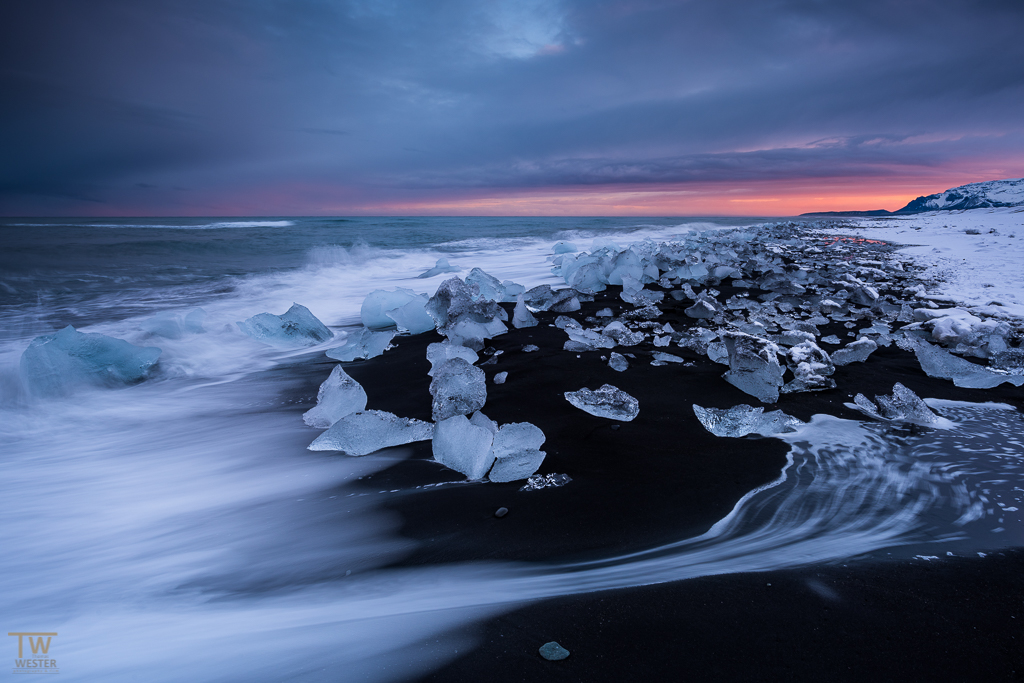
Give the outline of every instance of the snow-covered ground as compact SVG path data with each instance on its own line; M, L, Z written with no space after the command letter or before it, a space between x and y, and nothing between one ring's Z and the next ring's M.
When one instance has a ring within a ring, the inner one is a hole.
M986 208L961 211L938 211L905 216L855 219L856 229L838 230L833 232L908 245L899 252L926 269L924 277L928 282L928 293L953 299L960 305L996 317L1010 316L1024 318L1024 207Z

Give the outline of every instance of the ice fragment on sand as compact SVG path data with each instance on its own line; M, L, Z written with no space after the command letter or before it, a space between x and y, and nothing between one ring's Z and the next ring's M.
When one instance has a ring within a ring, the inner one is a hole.
M20 371L23 380L33 393L44 396L66 395L81 387L111 387L128 385L144 380L162 352L160 348L135 346L126 341L99 334L79 332L69 325L55 334L35 337L21 356Z
M594 392L586 388L574 392L565 392L564 396L572 405L592 415L623 421L632 421L640 411L637 399L611 385L606 384Z
M417 276L419 278L428 278L439 274L452 272L456 272L460 269L449 264L448 260L444 258L439 258L434 267Z
M554 474L542 475L536 474L529 477L526 484L520 487L519 491L532 491L552 487L562 487L573 480L566 474Z
M350 335L343 346L333 348L326 351L327 356L334 359L347 362L356 360L373 358L383 354L396 334L394 331L372 331L364 327L357 332Z
M268 313L261 313L237 324L241 331L249 337L270 345L280 347L302 347L311 346L333 339L331 331L304 306L294 303L285 313L279 316Z
M465 475L470 479L482 479L486 474L495 460L491 450L494 434L487 428L474 424L464 415L457 415L437 422L433 436L432 447L435 460L444 465Z
M500 385L505 383L509 372L505 372L501 372L494 375L493 380L494 384Z
M432 406L433 419L437 422L459 415L469 414L483 407L486 401L486 383L484 371L461 358L453 358L446 361L436 368L430 386L430 392L433 397Z
M660 361L664 363L681 363L685 362L684 359L674 355L662 352L654 352L652 355L655 360Z
M539 347L532 344L528 344L523 346L522 351L528 353L538 351Z
M730 370L723 375L726 380L741 390L766 403L774 403L778 401L779 390L783 383L783 372L777 357L778 348L775 344L764 339L738 332L727 332L723 334L728 353Z
M873 341L869 339L859 339L836 351L831 354L832 361L837 366L842 366L856 362L864 362L877 348L877 344Z
M488 274L480 268L473 268L465 279L465 284L471 288L475 285L478 293L475 298L482 300L499 301L497 302L505 301L506 294L505 288L498 279Z
M321 385L318 392L317 405L303 415L304 422L309 426L324 429L328 428L344 416L366 410L367 396L362 386L347 374L340 365L336 365L326 380Z
M791 362L790 366L795 378L780 389L784 393L817 391L835 388L835 382L829 377L834 373L835 367L828 353L823 350L814 343L809 341L805 341L791 348L788 353Z
M399 331L411 334L420 334L435 329L435 324L432 318L425 310L425 305L428 299L425 295L419 295L418 297L399 307L385 312L386 317L393 320Z
M612 309L606 307L596 312L595 315L597 317L612 317L613 313Z
M432 377L437 367L452 358L461 358L472 364L478 360L478 354L473 350L463 346L446 342L432 343L428 345L426 355L427 360L431 363L431 369L427 374Z
M569 651L564 648L554 641L552 641L543 645L539 650L540 655L546 660L551 661L557 661L566 659L570 655Z
M829 335L822 338L821 341L824 343L832 345L837 345L841 344L841 340L838 336L834 335ZM843 363L836 363L837 365L841 365ZM835 359L832 360L835 362Z
M753 407L743 404L727 409L704 408L694 404L693 409L698 419L707 430L716 436L737 438L754 433L766 436L793 431L803 422L780 411L772 411L766 414L763 407Z
M850 301L863 306L872 306L879 298L879 293L872 287L865 285L861 285L856 287L849 297Z
M894 385L892 396L876 396L877 405L860 393L855 396L853 404L844 404L850 408L856 409L872 418L885 421L910 423L926 426L934 426L944 428L952 425L949 421L936 415L915 393L900 383Z
M702 293L698 298L694 305L684 310L685 315L692 318L699 319L704 319L713 318L719 311L717 304L715 300Z
M315 451L340 451L353 456L365 455L381 449L433 438L434 424L410 418L400 418L391 413L375 410L370 410L350 414L343 417L317 438L307 449Z
M929 376L952 380L956 386L968 388L992 388L1006 382L1018 387L1024 384L1024 375L1003 374L975 364L951 354L947 351L909 334L905 334L899 345L903 348L914 351L923 370Z
M616 352L612 352L608 364L613 370L620 372L624 371L629 368L629 364L624 356Z
M483 348L483 340L501 334L507 330L502 321L507 320L507 314L497 302L485 299L477 300L479 293L477 285L471 287L458 278L451 278L442 283L426 305L426 311L434 320L438 332L446 336L454 343L465 345L475 349Z
M411 290L397 287L394 291L374 290L365 297L361 305L360 314L363 325L368 328L374 330L389 329L395 327L396 321L387 315L387 312L402 308L412 303L416 304L411 311L417 307L422 309L427 301L426 295L420 295ZM428 330L433 327L432 321ZM424 311L423 315L429 318Z
M520 294L517 298L517 302L513 314L512 324L514 328L519 329L535 326L539 323L529 310L524 301L524 294Z
M539 468L546 454L539 450L546 439L541 429L530 423L510 423L502 426L494 436L492 447L492 453L495 459L488 477L492 482L507 482L527 478Z

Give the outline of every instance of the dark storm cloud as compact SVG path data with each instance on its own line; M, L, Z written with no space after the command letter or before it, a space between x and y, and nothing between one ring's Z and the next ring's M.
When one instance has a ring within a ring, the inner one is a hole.
M72 207L78 202L188 208L188 188L237 196L274 187L311 185L369 189L385 199L389 188L534 187L624 183L875 176L975 159L1021 159L1024 100L1024 3L1012 2L739 2L699 0L688 2L425 2L315 1L92 2L43 0L8 4L0 12L0 211Z

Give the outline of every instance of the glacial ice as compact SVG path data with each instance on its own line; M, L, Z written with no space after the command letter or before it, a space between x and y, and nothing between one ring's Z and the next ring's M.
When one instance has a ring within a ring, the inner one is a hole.
M206 332L203 324L207 316L207 312L201 307L189 311L184 317L183 324L185 332L196 334L201 334Z
M461 358L472 364L478 360L478 354L473 350L463 346L446 342L432 343L427 346L426 357L431 364L431 369L427 374L432 377L437 367L452 358Z
M454 267L449 264L448 260L444 258L439 258L434 267L417 276L419 278L429 278L439 274L459 271L459 267Z
M304 306L294 303L285 313L279 316L268 313L261 313L236 324L242 332L252 338L272 346L291 348L311 346L333 339L333 333Z
M442 283L426 305L426 311L434 320L438 332L448 337L452 343L464 345L477 350L483 348L485 339L504 333L507 329L502 321L507 320L507 314L497 302L484 299L477 300L479 289L475 284L471 287L458 278L451 278Z
M878 347L876 343L870 339L862 338L847 345L831 354L832 362L837 366L842 366L856 362L864 362Z
M396 323L395 319L386 314L390 311L395 311L413 303L413 307L408 312L414 312L415 308L423 308L427 301L426 295L417 293L411 290L397 287L394 291L376 290L369 293L363 300L360 311L361 321L366 328L373 330L383 330L395 327ZM433 329L432 321L427 329Z
M347 362L356 360L373 358L381 355L389 346L396 333L395 331L373 331L363 327L356 333L349 335L344 345L327 350L325 355L334 359Z
M23 353L20 362L20 373L23 380L32 392L41 396L57 396L70 394L77 389L87 387L112 387L130 385L144 380L161 354L161 349L154 347L140 347L123 340L100 334L79 332L69 325L55 334L35 337Z
M326 380L321 385L318 392L317 405L303 415L304 422L309 426L324 429L328 428L343 417L355 412L360 412L366 410L367 396L362 386L345 372L341 365L336 365Z
M777 403L780 388L783 384L783 372L777 357L778 346L767 340L738 332L724 332L723 336L728 352L730 370L723 375L728 382L765 403Z
M554 254L572 253L577 251L577 247L574 243L566 241L559 241L554 244L552 249Z
M629 368L629 364L624 356L616 352L612 352L608 364L614 371L622 372Z
M529 310L524 301L524 295L520 294L517 298L517 302L513 314L512 324L514 328L519 329L535 326L539 323Z
M546 454L539 450L546 438L541 429L530 423L511 423L502 426L493 437L492 452L495 460L488 477L493 482L508 482L527 478L539 469Z
M937 415L914 392L900 383L895 383L892 396L876 396L877 405L860 393L855 396L853 404L843 404L848 407L858 410L872 418L884 421L908 423L945 428L953 424Z
M794 375L794 379L782 387L781 392L788 393L817 391L835 388L836 384L830 377L835 372L835 367L828 353L823 350L811 341L804 341L792 347L788 352L789 366Z
M1005 382L1018 386L1024 385L1024 375L1003 374L975 364L951 354L947 351L910 334L906 333L899 343L901 347L914 352L925 373L929 376L952 380L955 386L969 388L993 388Z
M565 392L564 396L574 406L590 414L600 417L623 421L631 421L639 414L639 405L637 399L609 384L605 384L595 391L584 388L574 392Z
M434 434L434 427L431 423L409 418L400 418L390 413L377 410L369 410L349 414L341 418L309 445L308 450L319 451L341 451L352 456L361 456L386 448L431 439Z
M693 404L693 409L698 419L707 430L716 436L737 438L751 434L766 436L794 431L803 422L780 411L771 411L765 415L763 407L753 407L743 404L727 409L706 408Z
M486 300L500 302L505 301L505 289L501 282L481 269L474 267L465 278L466 285L472 289L475 285L478 293L475 298L479 300Z
M698 296L695 303L690 307L684 310L684 314L691 318L700 319L706 319L713 318L719 311L717 302L703 293Z
M664 363L681 363L685 362L683 358L670 354L662 352L655 352L651 355L655 360Z
M434 369L433 379L430 385L430 392L433 397L432 406L432 413L435 423L458 415L465 415L478 410L484 406L487 394L485 374L483 370L472 365L463 358L452 358L442 363Z
M474 480L483 479L495 460L491 448L495 434L485 426L476 425L464 415L460 414L436 422L432 443L434 459L449 468L459 472Z
M168 339L180 339L185 336L186 331L184 322L180 316L169 312L161 312L144 321L140 325L141 329L150 334Z
M546 475L534 474L528 478L526 483L518 490L522 492L538 490L551 487L560 487L569 483L573 480L566 474L550 474Z
M502 372L496 373L493 377L494 384L499 385L504 384L508 376L507 370Z

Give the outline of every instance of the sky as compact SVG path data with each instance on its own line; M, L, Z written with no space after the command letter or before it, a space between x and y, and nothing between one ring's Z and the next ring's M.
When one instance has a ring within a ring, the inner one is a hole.
M915 197L982 180L1024 176L1024 1L846 0L542 0L12 0L0 10L0 216L534 215L792 215L806 211L899 208Z

